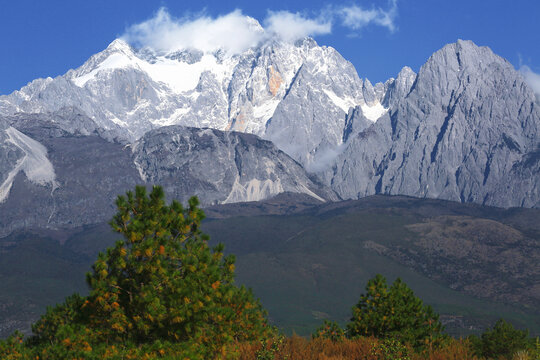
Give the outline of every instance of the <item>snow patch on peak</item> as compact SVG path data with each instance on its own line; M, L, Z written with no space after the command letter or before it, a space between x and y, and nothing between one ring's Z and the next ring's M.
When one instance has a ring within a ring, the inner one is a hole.
M183 93L195 89L198 84L202 74L206 71L211 72L220 81L231 76L233 69L236 64L236 60L229 58L222 61L216 57L216 54L204 54L198 62L187 62L165 56L157 56L148 61L137 56L132 51L128 44L123 41L117 39L104 51L106 52L111 48L123 50L113 52L89 71L73 78L72 79L73 83L79 87L84 87L87 82L97 78L100 72L121 69L135 69L146 73L152 80L166 84L174 93Z
M88 73L74 78L72 79L73 83L79 87L83 87L87 82L95 78L97 74L101 71L112 69L126 68L134 65L132 60L125 54L121 53L113 53L102 62L99 66Z
M389 110L388 108L383 107L383 105L379 102L378 102L374 105L370 106L366 104L361 105L362 112L365 117L369 120L373 122L375 122Z
M132 52L132 49L130 45L124 40L120 38L118 38L111 42L108 46L106 50L113 51L121 51Z
M323 91L330 99L335 105L341 109L346 113L348 113L349 109L358 105L352 98L348 97L342 98L336 95L333 91L325 89L323 89Z
M189 113L190 109L188 108L179 108L174 110L174 111L171 115L157 119L152 119L150 120L152 124L159 126L166 126L175 125L182 117L188 113Z
M250 29L251 30L258 33L264 33L264 28L263 28L258 20L250 16L246 16L245 19Z

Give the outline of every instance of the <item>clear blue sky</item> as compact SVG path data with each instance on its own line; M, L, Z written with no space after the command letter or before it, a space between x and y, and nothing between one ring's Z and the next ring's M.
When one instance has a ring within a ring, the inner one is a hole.
M358 6L365 10L380 9L385 12L391 8L391 1L383 0L329 1L315 0L295 0L264 2L249 0L203 0L199 1L185 0L138 1L134 0L47 0L5 0L0 7L0 31L2 35L0 63L0 94L8 94L36 78L61 75L71 68L77 68L93 54L102 50L113 40L124 33L128 26L145 21L153 16L160 7L166 7L172 16L180 17L188 13L199 12L204 9L207 15L215 17L239 9L245 14L262 21L267 17L268 11L286 10L294 13L301 12L304 16L321 18L321 14L330 9ZM486 45L518 67L522 64L527 65L535 72L540 72L540 0L396 0L397 10L393 20L394 30L372 23L354 31L338 19L334 20L331 34L314 36L318 43L336 48L343 56L354 64L360 76L369 78L373 83L395 76L403 66L408 65L417 71L429 56L444 45L459 38L472 40L479 45Z

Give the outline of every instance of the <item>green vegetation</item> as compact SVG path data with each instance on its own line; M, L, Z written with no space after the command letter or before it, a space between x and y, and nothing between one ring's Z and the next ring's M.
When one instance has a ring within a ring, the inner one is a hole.
M440 344L445 337L442 333L443 327L439 319L439 315L434 312L431 306L423 304L422 300L415 296L412 290L398 278L389 288L383 275L378 274L373 278L369 280L366 287L366 293L361 295L359 302L352 309L352 317L344 331L336 322L325 320L312 336L313 339L320 338L329 339L333 341L341 341L347 337L352 339L362 337L372 337L385 340L384 345L393 348L393 343L407 344L419 349L431 348L435 345Z
M485 331L480 337L470 336L465 340L456 340L442 333L443 328L438 316L430 306L425 306L421 300L415 296L411 289L398 278L389 288L383 275L378 274L369 280L366 287L366 293L362 294L358 303L353 307L351 320L344 331L337 323L325 320L312 336L313 341L323 340L333 342L330 347L326 341L326 347L332 348L331 352L340 354L340 359L364 358L369 359L483 359L536 360L540 358L540 339L529 338L528 331L515 329L511 324L501 319L492 328ZM310 356L310 351L324 352L324 350L304 349L306 359ZM300 350L296 348L284 351L294 353ZM371 352L366 352L366 341ZM363 357L358 357L361 351Z
M313 339L319 338L328 339L332 341L341 341L345 339L345 331L334 321L324 320L323 324L311 335Z
M351 321L347 326L347 333L349 337L364 336L373 336L379 338L392 338L412 345L417 348L427 345L431 346L442 338L442 325L439 320L439 316L435 314L431 306L425 306L421 300L415 296L412 290L398 278L394 282L390 288L387 286L386 279L379 274L368 282L365 294L362 294L358 303L353 309L353 315Z
M235 342L254 341L273 332L266 322L265 312L249 290L234 285L235 257L223 255L223 246L219 245L212 249L207 244L208 237L200 233L200 223L204 216L195 197L190 199L188 208L184 209L180 203L173 201L169 206L165 204L163 190L156 186L148 196L144 187L137 187L135 193L128 192L126 197L120 196L117 201L118 212L110 223L113 229L125 237L104 253L100 253L86 279L91 293L85 297L75 294L67 298L64 303L49 309L33 327L34 335L23 344L18 334L2 344L2 358L13 357L18 352L27 356L38 356L42 359L59 359L68 357L97 358L132 356L136 358L155 355L187 355L191 358L211 358L225 351L227 345Z
M104 287L94 285L90 296L84 297L75 294L67 298L63 304L50 309L34 326L35 335L25 341L20 333L16 333L5 341L0 341L0 356L4 359L61 359L65 358L90 359L178 359L242 359L246 360L303 359L366 359L370 360L471 359L537 359L540 344L529 338L527 332L514 329L512 325L502 320L480 337L471 336L466 342L441 335L442 328L437 315L429 306L425 306L399 278L389 288L383 275L377 275L368 281L366 292L352 309L353 315L345 331L336 323L325 320L320 328L314 332L311 343L295 336L286 338L267 327L260 307L248 306L255 303L249 294L250 302L237 301L233 306L230 298L224 307L237 310L230 318L222 317L223 307L219 300L207 304L209 309L192 308L191 317L176 329L174 320L164 328L151 317L159 317L159 313L149 316L154 310L144 303L141 310L131 310L133 322L143 321L137 330L126 318L127 310L142 301L130 299L128 304L118 305L101 302L95 296L120 301L121 296L113 298L109 294L120 287L121 282L106 279L100 260L113 260L102 254L88 276L90 284L98 271L98 280L107 283ZM163 301L163 288L160 282L154 282L143 290ZM149 251L134 261L135 269L144 269L152 257ZM122 253L127 244L119 242L116 247L108 250L107 255L126 257ZM199 294L201 287L194 287L189 294L180 294L196 298ZM207 261L193 271L204 277ZM188 231L186 227L182 233L197 233L191 221ZM133 245L144 241L136 236L128 238ZM185 302L177 308L169 310L172 314L191 302ZM98 315L105 311L110 311L106 319ZM115 260L121 269L126 269L121 260ZM120 232L125 232L129 225L122 224ZM202 318L194 315L202 311L206 314ZM145 319L139 319L137 314L146 314ZM120 316L112 312L123 310ZM177 263L177 271L184 265ZM221 264L233 264L229 261ZM145 281L147 277L137 279Z
M260 274L258 267L273 264L273 271L262 272L280 278L275 286L292 287L272 295L283 304L302 301L303 306L295 309L309 309L320 326L309 340L295 336L287 338L268 325L265 312L250 290L235 285L235 256L224 254L224 245L209 246L209 238L200 231L203 214L194 197L185 208L176 201L166 205L162 188L155 186L149 195L142 186L117 199L118 211L109 225L124 238L98 256L87 276L89 295L72 294L60 304L51 308L33 325L33 336L26 338L18 332L0 343L0 359L178 359L351 359L481 359L485 358L534 359L539 357L540 343L530 338L527 333L501 320L479 337L472 336L465 340L457 340L443 334L439 315L426 304L396 274L405 276L429 294L434 289L461 305L468 299L433 283L403 266L392 262L374 251L360 256L362 249L376 249L396 243L399 232L411 219L393 214L392 227L377 244L357 236L356 241L336 235L336 226L356 226L359 219L348 214L333 214L325 219L301 216L274 231L256 222L245 222L223 229L222 235L233 236L237 230L258 233L260 254L244 247L243 238L233 243L251 263L252 274ZM337 317L318 310L317 301L330 306L344 300L334 286L336 277L342 275L341 282L349 281L347 291L354 296L357 283L369 275L366 270L382 269L396 279L390 287L382 274L371 278L352 311L352 317L345 329L337 322L321 319ZM376 228L382 227L380 215L371 213L366 215L365 236L376 237ZM79 249L77 253L93 253L82 243L70 243L69 238L66 247ZM263 278L258 283L266 293L275 290ZM337 258L349 273L334 272ZM275 217L261 217L256 220L275 225ZM306 233L294 225L299 223L312 230ZM69 257L63 255L65 269L69 269ZM328 262L316 254L326 254L332 261ZM334 294L318 298L317 293ZM353 265L360 261L364 270ZM299 275L302 281L290 281ZM315 285L321 293L310 289ZM61 250L56 244L51 249Z
M502 316L520 328L528 328L534 336L540 335L540 315L534 302L527 306L526 298L537 279L538 267L530 264L539 256L540 234L537 218L540 210L530 209L506 210L459 204L437 200L385 197L370 197L358 201L314 206L297 214L279 215L254 215L268 212L263 203L233 204L205 210L207 217L201 224L202 231L209 234L211 246L220 243L226 244L225 252L236 255L236 283L250 286L270 315L270 321L288 334L310 335L324 319L335 320L343 327L350 317L350 307L357 302L368 280L378 273L383 273L391 284L398 276L427 304L440 314L447 333L457 337L480 333ZM117 237L106 223L69 230L33 230L0 239L0 338L5 338L17 328L30 334L30 324L36 321L49 304L58 303L73 292L88 295L84 276L99 252L114 244ZM527 237L509 244L488 240L501 235L500 230L480 225L487 217L518 230ZM458 239L474 244L473 250L486 250L487 254L512 254L512 256L492 256L487 259L472 254ZM469 223L479 223L474 227L469 225L462 227L451 218L443 219L449 213L469 216ZM466 254L465 258L447 257L445 250L448 245ZM449 235L447 243L440 240L432 247L431 234ZM489 297L480 298L470 292L480 293L485 290ZM470 272L485 276L476 280L469 277ZM291 202L282 206L287 210L298 205ZM457 228L463 235L452 235ZM424 227L412 226L424 223Z
M441 280L440 272L432 272L440 278L432 279L426 274L398 261L382 252L394 248L409 249L420 257L414 262L428 264L430 256L423 254L422 249L407 241L415 236L405 225L422 221L411 209L367 209L340 211L318 215L237 217L222 219L212 219L202 225L213 239L227 244L227 250L237 254L237 281L250 286L261 300L263 305L269 312L271 320L289 334L310 335L323 319L333 319L343 326L349 318L351 304L356 303L367 281L378 273L383 273L390 282L399 277L420 297L447 321L446 331L455 336L465 336L471 333L478 333L502 316L523 327L530 328L533 333L540 333L540 315L532 309L497 302L492 299L481 299L461 291L450 289L445 281ZM459 269L459 262L445 262L441 255L431 257L440 262L445 269ZM499 272L492 272L493 277L502 276Z
M528 331L516 329L509 323L501 319L496 322L492 329L488 329L479 337L472 335L469 339L477 355L489 358L498 358L513 359L515 354L525 350L528 355L529 350L531 354L537 350L535 344L529 337ZM536 342L539 341L537 337Z

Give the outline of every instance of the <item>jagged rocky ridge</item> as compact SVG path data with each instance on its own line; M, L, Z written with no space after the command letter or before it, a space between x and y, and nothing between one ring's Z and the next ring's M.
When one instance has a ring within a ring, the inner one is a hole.
M389 112L374 124L367 124L360 111L356 109L349 114L350 131L347 143L330 170L325 171L324 178L342 198L358 198L375 193L398 194L469 202L506 207L540 207L540 106L534 93L510 63L496 55L488 47L478 47L470 41L459 41L445 47L434 54L420 70L414 82L402 81L403 96Z
M90 173L108 185L107 202L112 207L111 197L138 181L163 182L172 196L183 199L196 192L206 203L259 200L283 191L301 192L326 199L354 199L376 193L413 195L501 206L539 207L539 100L517 71L509 63L486 48L461 40L436 52L416 74L407 66L393 79L373 85L367 80L361 80L353 66L330 47L320 47L310 38L292 44L273 40L233 57L218 51L209 55L192 49L165 54L148 49L134 49L121 40L115 40L107 49L91 58L82 66L54 79L39 79L7 96L0 96L0 175L4 204L0 205L2 213L19 202L9 200L20 182L44 191L50 199L65 190L59 174L68 163L59 163L50 157L58 151L72 154L70 171L78 171L81 144L92 138L95 154L101 146L114 154L123 154L118 173L131 175L116 179L96 160ZM18 164L28 153L15 140L17 131L42 145L34 145L31 159L47 159L44 173L27 171L28 163ZM291 158L262 140L238 134L230 135L217 131L176 128L171 125L250 133L271 141ZM62 150L53 148L54 139L70 138ZM76 189L72 196L80 198L86 189L96 189L95 184ZM244 161L232 160L240 148ZM7 182L9 176L18 166L17 175ZM314 181L315 174L326 187ZM264 148L264 156L256 152Z

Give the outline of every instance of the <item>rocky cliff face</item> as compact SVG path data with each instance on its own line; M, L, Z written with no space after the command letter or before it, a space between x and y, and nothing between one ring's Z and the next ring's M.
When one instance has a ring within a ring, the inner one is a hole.
M224 132L213 129L188 128L180 126L170 126L151 131L134 144L133 151L134 161L146 182L161 184L173 198L185 200L192 195L196 195L205 203L225 203L263 200L284 192L304 193L320 201L339 199L335 194L310 178L301 166L287 155L275 147L271 142L263 140L254 135L235 132Z
M204 205L233 202L261 200L285 192L304 193L318 201L338 200L331 190L311 179L301 166L271 143L254 135L208 129L199 129L176 126L165 127L149 132L132 146L105 140L100 136L91 119L79 114L66 110L58 114L18 115L0 120L0 139L4 139L0 153L1 178L0 225L0 237L22 228L69 228L106 221L113 215L116 196L134 188L136 184L164 185L168 197L184 201L196 194ZM67 131L64 121L69 124Z
M400 194L503 206L539 207L540 203L538 191L539 183L540 107L533 92L510 63L494 54L487 47L479 47L468 41L460 41L445 47L434 54L420 70L408 93L402 90L403 98L397 100L389 113L374 124L360 131L350 139L344 150L338 157L332 170L325 174L328 183L344 198L356 198L375 193ZM365 123L360 114L353 113L349 123ZM411 81L405 82L404 90Z
M28 117L22 115L12 119L10 129L14 129L22 137L39 145L44 151L41 161L47 163L54 177L48 181L40 182L27 174L34 172L42 167L41 163L31 162L24 171L17 171L12 180L9 192L0 204L0 236L6 235L14 230L24 228L46 228L73 227L107 220L113 214L115 197L142 182L131 160L131 152L121 144L107 141L95 134L83 135L79 133L71 133L63 129L55 122L43 115ZM20 159L29 158L28 153L22 152ZM16 169L12 164L11 170Z

